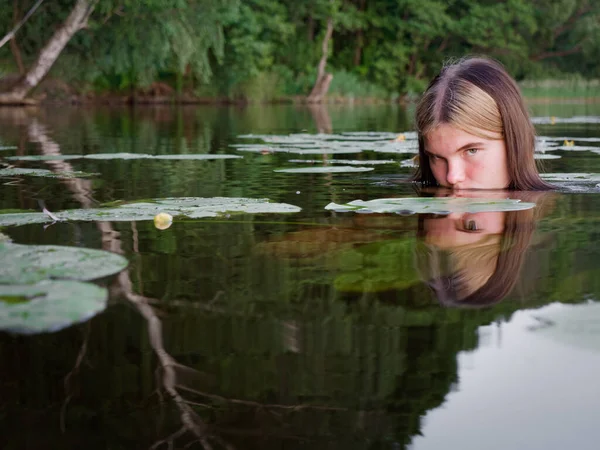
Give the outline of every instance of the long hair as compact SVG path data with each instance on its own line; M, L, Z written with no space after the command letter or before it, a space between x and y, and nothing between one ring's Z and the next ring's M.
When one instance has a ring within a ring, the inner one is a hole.
M554 203L551 194L543 193L519 193L519 197L524 200L537 200L538 206L528 210L505 212L504 229L501 235L490 235L482 242L466 246L453 251L441 250L423 242L426 235L424 223L426 217L420 216L417 234L419 239L415 252L416 267L422 278L433 291L438 301L445 306L482 307L493 305L505 298L513 289L517 281L537 222Z
M509 181L508 189L517 190L548 190L554 188L540 178L534 158L535 142L535 131L524 104L523 98L517 85L499 62L485 58L465 58L454 64L445 66L440 73L431 82L418 103L416 114L419 150L419 165L413 179L420 182L425 186L438 186L430 167L429 160L425 154L424 141L427 134L441 124L450 124L468 133L487 139L503 139L506 146Z

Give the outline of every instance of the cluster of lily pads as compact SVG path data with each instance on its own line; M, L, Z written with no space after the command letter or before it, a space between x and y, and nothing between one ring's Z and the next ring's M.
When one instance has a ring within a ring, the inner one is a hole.
M0 215L0 226L14 226L41 223L48 223L64 221L137 221L152 220L159 214L168 214L174 217L182 217L193 219L226 216L237 213L259 214L264 213L290 213L299 212L302 208L284 203L273 203L266 199L216 197L212 198L188 197L165 198L119 204L115 206L99 208L65 210L51 213L45 212L12 212Z
M420 214L430 214L447 215L453 213L470 213L527 210L535 207L535 203L523 202L517 199L456 198L452 197L420 197L416 198L384 198L365 201L361 200L355 200L345 204L329 203L324 209L339 212L378 213L394 213L403 215Z
M112 275L126 268L128 263L124 257L113 253L94 249L46 245L39 246L14 244L6 241L0 241L0 330L18 334L32 334L57 331L73 324L84 322L105 309L108 296L108 290L89 281Z
M238 151L259 153L263 154L282 153L302 155L323 155L356 154L368 151L380 153L403 155L416 155L418 151L418 141L416 132L395 133L383 132L349 132L336 134L312 134L302 133L286 135L242 135L238 138L256 141L252 144L241 143L230 145ZM418 162L412 157L401 161L391 160L356 160L329 158L321 160L307 159L309 160L289 159L290 163L310 164L310 166L276 169L275 172L292 173L347 173L373 170L372 166L384 164L398 164L404 168L415 168ZM562 156L551 152L560 151L588 151L600 154L600 146L588 144L600 143L600 138L580 138L540 136L536 140L536 148L535 159L558 159ZM566 123L596 123L594 117L577 117L568 119L554 119ZM551 123L549 118L535 118L536 123Z

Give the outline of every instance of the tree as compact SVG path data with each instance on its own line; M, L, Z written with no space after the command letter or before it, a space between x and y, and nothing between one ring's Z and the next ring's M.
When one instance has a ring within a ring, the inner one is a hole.
M57 29L45 46L41 49L37 58L33 64L27 71L8 92L0 93L0 104L20 104L27 103L25 99L28 93L38 85L38 84L48 72L67 44L76 32L87 26L88 20L98 0L77 0L65 22Z

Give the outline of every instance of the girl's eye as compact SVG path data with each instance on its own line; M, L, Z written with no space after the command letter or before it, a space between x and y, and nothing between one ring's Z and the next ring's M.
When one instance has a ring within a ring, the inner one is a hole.
M473 155L477 153L480 150L476 148L471 148L466 150L469 155Z
M479 229L475 220L467 220L464 225L465 229L468 231L476 231Z
M440 158L438 156L431 154L429 154L429 159L431 162L435 162L439 160Z

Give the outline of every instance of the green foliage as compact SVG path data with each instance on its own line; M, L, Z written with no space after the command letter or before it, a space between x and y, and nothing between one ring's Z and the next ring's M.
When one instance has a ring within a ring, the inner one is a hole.
M501 60L518 80L546 79L577 75L587 78L600 78L600 3L593 0L502 0L315 0L304 2L289 0L99 0L91 17L88 28L75 35L53 68L52 75L63 79L80 89L123 90L148 87L157 82L168 83L177 93L188 91L200 96L219 97L235 100L272 100L287 96L306 95L314 84L328 20L333 20L334 30L329 46L327 70L334 75L330 91L333 96L393 98L400 94L419 94L446 60L470 54L485 54ZM17 46L25 66L32 63L39 51L73 7L73 1L59 0L44 3L17 34ZM16 59L7 45L0 49L0 67L15 71ZM0 28L9 30L14 22L12 7L0 10ZM33 5L34 0L20 0L16 16L20 17Z

